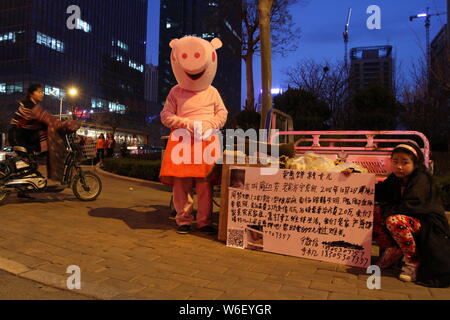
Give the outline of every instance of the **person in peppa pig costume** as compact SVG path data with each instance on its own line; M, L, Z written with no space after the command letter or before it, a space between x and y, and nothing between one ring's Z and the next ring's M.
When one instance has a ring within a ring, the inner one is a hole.
M161 122L172 130L165 150L160 173L160 179L164 184L172 186L174 207L177 213L175 220L178 226L178 233L187 233L191 230L193 202L193 189L195 185L198 200L197 225L200 231L211 233L216 231L212 226L211 214L212 210L212 185L206 178L213 168L215 161L219 159L221 147L217 129L221 129L226 123L228 112L217 89L211 85L216 73L218 60L216 52L222 45L221 39L215 38L210 42L200 38L188 36L179 39L175 39L170 42L171 52L171 66L178 84L171 89L161 113Z

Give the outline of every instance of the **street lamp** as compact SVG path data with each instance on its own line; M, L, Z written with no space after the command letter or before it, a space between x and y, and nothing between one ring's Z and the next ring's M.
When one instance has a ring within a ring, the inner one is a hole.
M78 90L76 88L72 87L73 88L69 88L67 92L69 96L71 96L73 97L78 95ZM64 97L64 94L61 94L60 101L60 115L59 113L60 121L62 118L62 109ZM53 90L52 93L54 95L55 95Z

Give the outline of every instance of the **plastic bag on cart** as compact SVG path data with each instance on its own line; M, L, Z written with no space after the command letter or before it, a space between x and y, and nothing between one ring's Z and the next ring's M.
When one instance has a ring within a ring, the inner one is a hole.
M356 172L366 173L368 171L366 169L356 164L348 162L342 163L336 166L336 162L329 158L312 152L307 152L302 156L295 158L291 158L287 160L286 165L286 169L305 170L321 171L334 172L340 172L349 168L352 168Z
M365 168L361 166L354 163L349 162L345 162L347 163L340 164L336 166L329 171L336 172L341 172L347 169L353 169L353 172L362 173L368 173L368 170Z
M334 161L328 158L311 152L308 152L303 155L297 158L288 160L286 167L289 169L303 170L330 171L335 167Z

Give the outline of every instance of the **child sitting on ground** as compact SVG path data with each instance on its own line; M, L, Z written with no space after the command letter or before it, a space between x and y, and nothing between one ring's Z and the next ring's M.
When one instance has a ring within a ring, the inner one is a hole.
M448 287L450 283L450 233L449 224L437 188L434 183L424 164L424 157L417 145L410 143L404 143L395 147L391 155L392 167L392 173L386 180L376 185L375 194L375 199L381 206L375 209L374 224L374 239L380 247L382 254L377 264L381 268L388 268L397 262L404 256L404 265L399 278L404 281L416 281L420 284L435 287Z

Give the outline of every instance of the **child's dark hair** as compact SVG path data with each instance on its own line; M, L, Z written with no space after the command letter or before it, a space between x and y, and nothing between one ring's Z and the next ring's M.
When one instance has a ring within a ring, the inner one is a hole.
M415 167L419 169L420 171L427 172L427 169L425 165L425 162L423 153L417 144L409 142L405 142L400 144L396 146L392 152L391 158L395 153L397 153L401 152L410 156L414 163Z
M33 83L35 84L31 84L28 88L27 93L28 96L32 94L34 92L40 89L42 89L45 87L42 84L38 83Z

